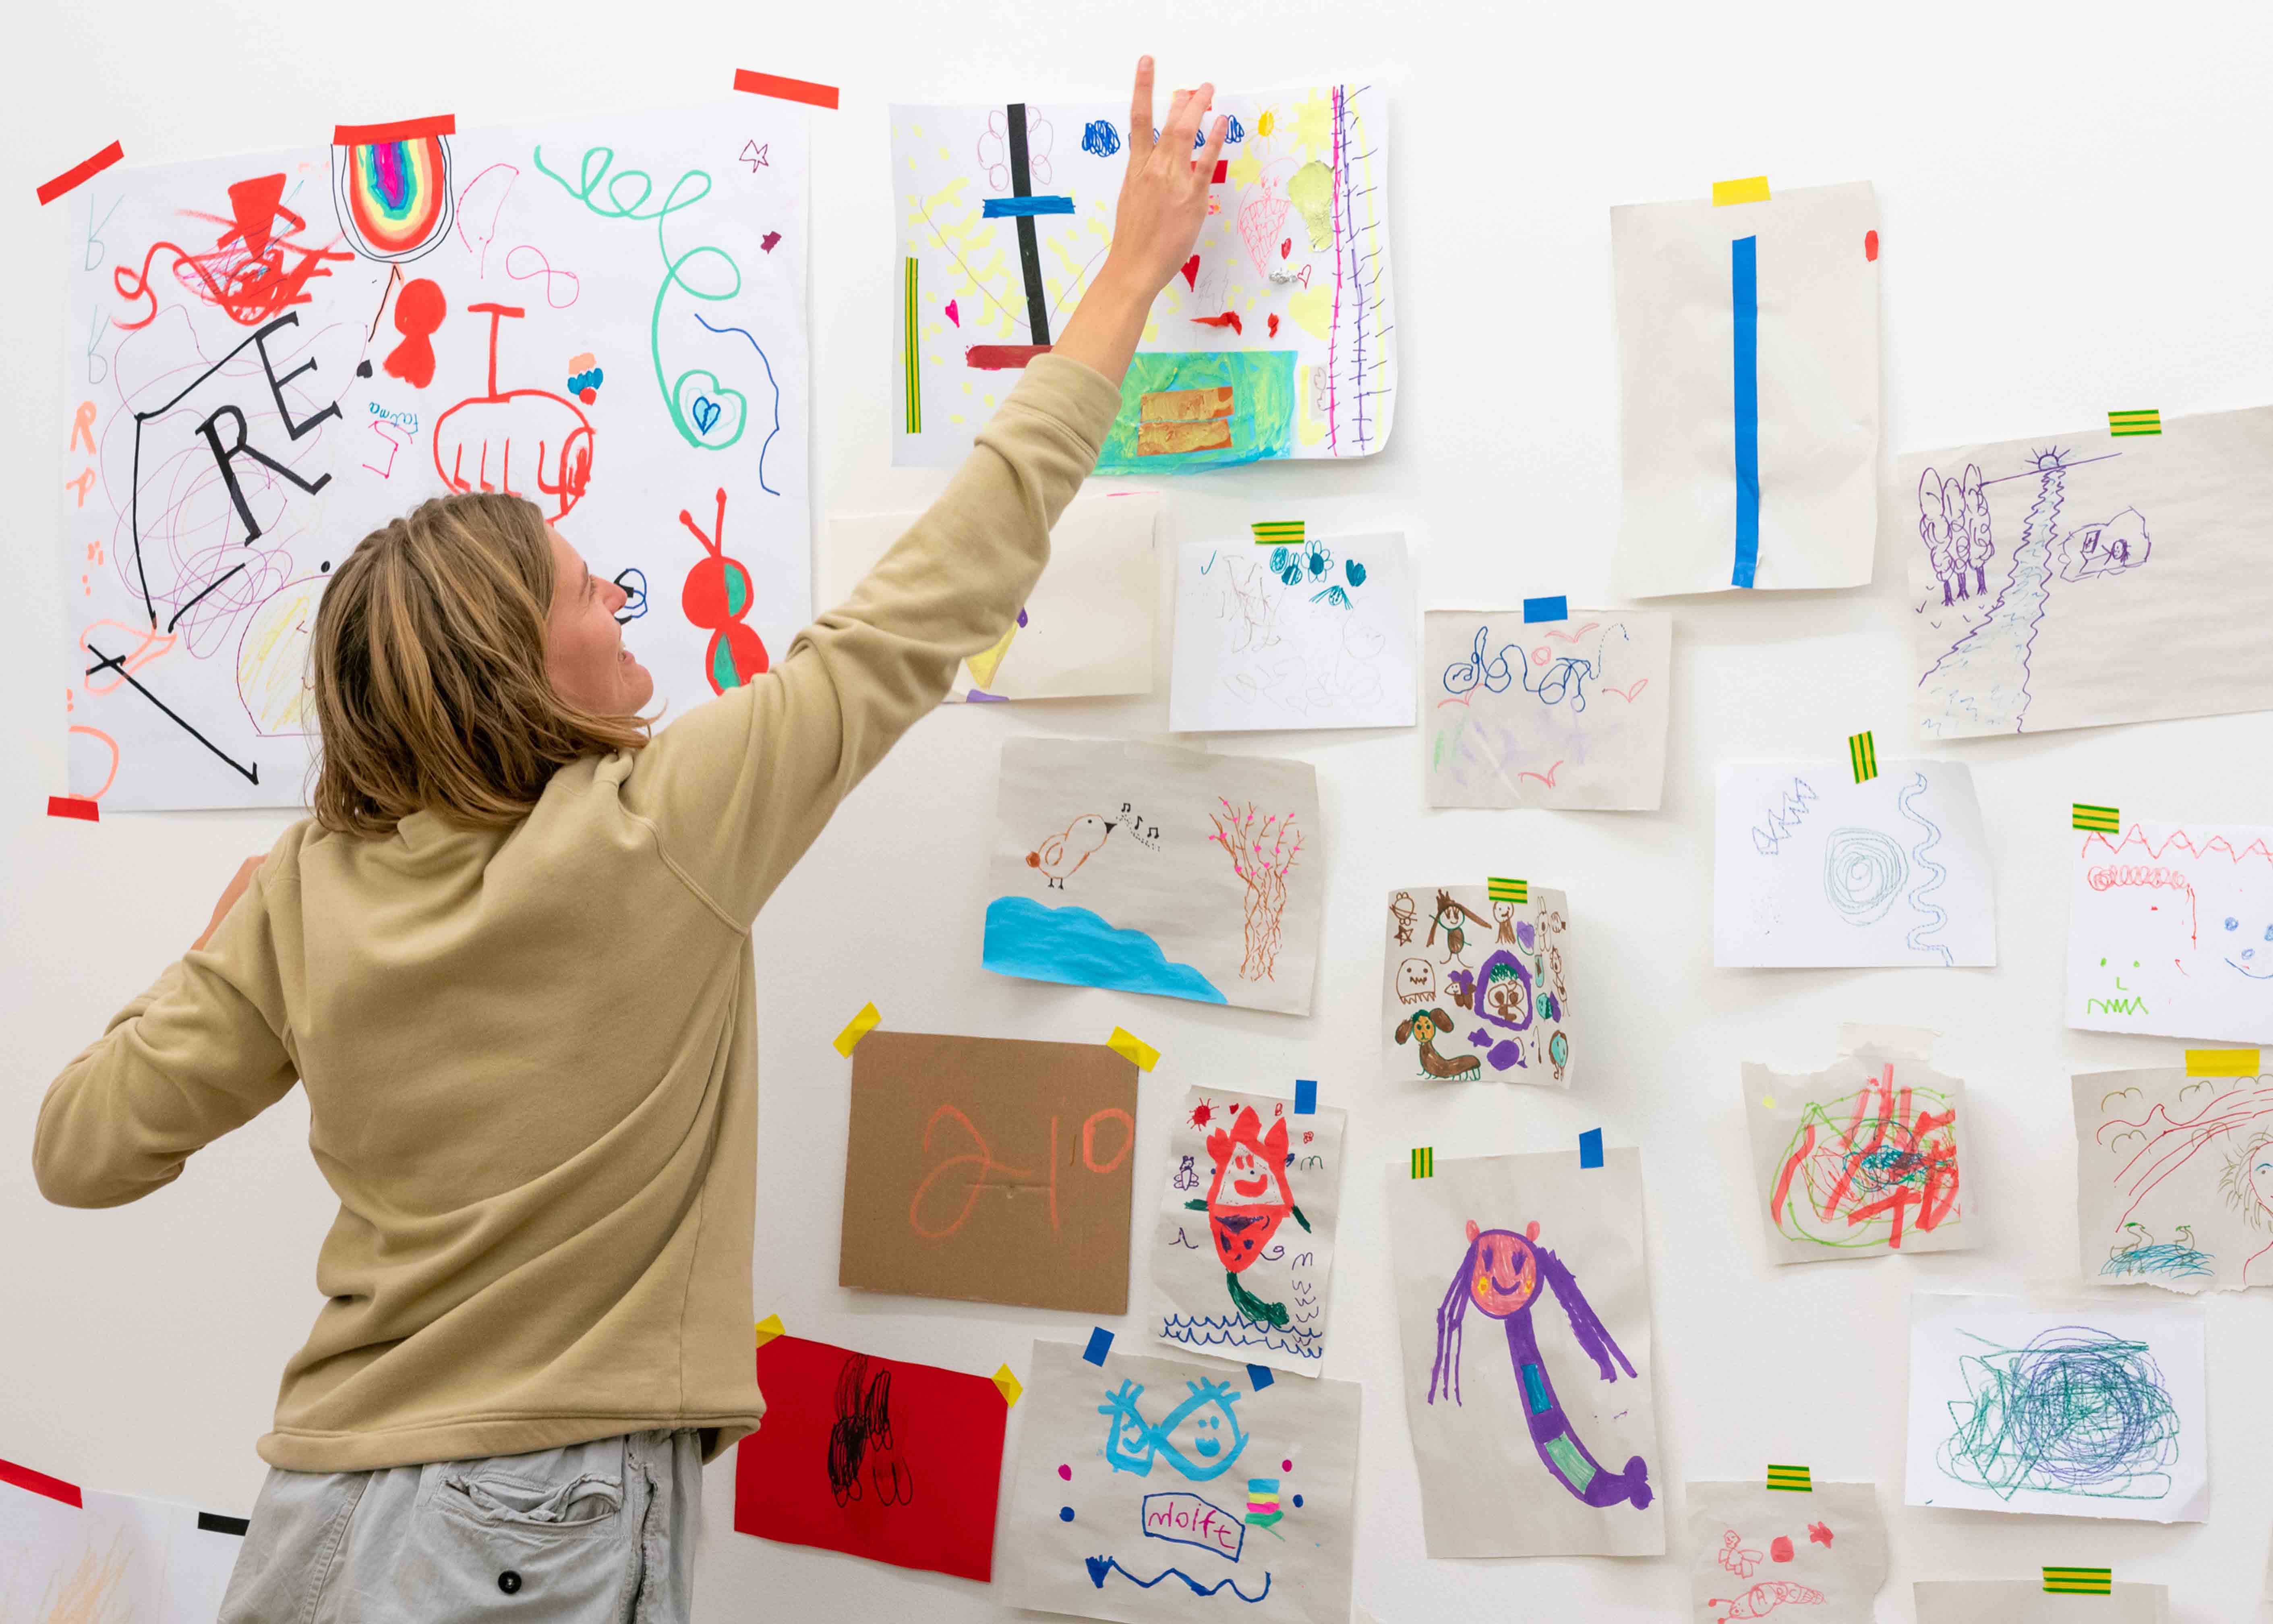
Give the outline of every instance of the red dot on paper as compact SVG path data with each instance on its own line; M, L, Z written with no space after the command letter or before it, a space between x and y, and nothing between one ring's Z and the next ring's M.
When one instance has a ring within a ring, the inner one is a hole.
M1874 262L1879 256L1879 235L1875 229L1866 230L1864 240L1864 249L1866 259Z
M1289 1458L1288 1460L1282 1460L1282 1470L1287 1471L1291 1471L1292 1468L1292 1462Z
M1061 1479L1069 1481L1072 1475L1069 1465L1061 1464L1057 1470Z

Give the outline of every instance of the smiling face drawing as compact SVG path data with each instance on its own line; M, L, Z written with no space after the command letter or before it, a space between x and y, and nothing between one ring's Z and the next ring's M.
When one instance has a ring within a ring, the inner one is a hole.
M1211 1231L1221 1263L1229 1274L1240 1274L1256 1260L1294 1207L1285 1170L1287 1155L1287 1126L1283 1118L1274 1121L1266 1135L1252 1107L1241 1109L1229 1132L1217 1131L1205 1143L1216 1169L1205 1200Z
M1539 1292L1538 1259L1531 1244L1537 1237L1538 1224L1529 1224L1524 1236L1501 1229L1484 1231L1472 1220L1467 1225L1467 1237L1474 1245L1474 1259L1469 1283L1469 1295L1479 1309L1494 1319L1504 1320L1528 1305Z
M2225 965L2253 980L2273 980L2273 924L2268 924L2259 930L2254 919L2246 922L2237 915L2224 918L2219 938Z
M1162 1457L1188 1481L1207 1482L1231 1468L1248 1441L1233 1408L1240 1395L1220 1382L1189 1382L1189 1395L1155 1426L1146 1421L1137 1402L1144 1391L1141 1385L1125 1380L1098 1410L1111 1420L1104 1454L1113 1470L1148 1477L1156 1458Z

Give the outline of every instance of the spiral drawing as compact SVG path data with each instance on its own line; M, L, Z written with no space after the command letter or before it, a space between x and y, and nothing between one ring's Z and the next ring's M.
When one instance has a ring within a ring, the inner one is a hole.
M1908 862L1897 841L1883 832L1864 828L1843 827L1832 831L1825 848L1824 886L1826 897L1834 910L1849 923L1858 928L1877 922L1889 912L1908 874Z

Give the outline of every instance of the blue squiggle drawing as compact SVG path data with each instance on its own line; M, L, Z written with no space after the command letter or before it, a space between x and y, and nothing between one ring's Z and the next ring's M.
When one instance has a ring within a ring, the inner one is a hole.
M1913 928L1906 937L1906 945L1915 951L1939 953L1945 966L1954 963L1954 957L1948 946L1925 939L1947 925L1947 911L1924 899L1947 878L1947 869L1926 854L1940 841L1942 831L1935 823L1913 808L1912 801L1929 788L1927 778L1921 771L1896 797L1900 814L1926 831L1926 838L1911 849L1911 860L1918 871L1932 869L1932 880L1912 889L1906 898L1909 906L1922 915L1932 914L1932 918Z
M1795 778L1791 787L1768 809L1765 828L1755 824L1751 831L1753 843L1761 855L1777 855L1782 843L1795 833L1800 822L1819 797L1804 779Z
M1101 1590L1107 1575L1115 1571L1141 1588L1151 1589L1171 1576L1182 1580L1197 1597L1210 1598L1227 1589L1238 1599L1250 1605L1261 1602L1269 1595L1271 1576L1266 1570L1262 1590L1252 1597L1239 1590L1230 1578L1222 1579L1213 1585L1205 1585L1173 1566L1149 1580L1141 1579L1118 1563L1117 1559L1106 1557L1087 1557L1083 1560L1094 1586Z
M1455 695L1469 694L1479 685L1496 695L1519 684L1548 708L1566 703L1574 716L1587 709L1587 681L1600 680L1604 668L1603 648L1613 631L1631 643L1631 635L1621 623L1602 628L1592 659L1574 655L1556 658L1541 668L1538 684L1532 683L1529 654L1516 643L1504 644L1496 655L1489 655L1488 628L1478 627L1470 657L1445 669L1441 680L1445 691ZM1519 656L1512 665L1508 657L1512 651Z
M1242 1316L1189 1316L1164 1314L1160 1334L1165 1339L1191 1346L1264 1346L1313 1360L1323 1358L1323 1335L1316 1331L1280 1330ZM1315 1312L1307 1318L1318 1318Z
M694 319L713 334L738 333L750 342L763 366L774 397L772 428L760 447L758 475L761 488L769 493L777 495L782 493L766 482L764 469L766 452L780 431L780 391L770 368L770 362L752 334L739 327L716 327L709 322L694 312Z

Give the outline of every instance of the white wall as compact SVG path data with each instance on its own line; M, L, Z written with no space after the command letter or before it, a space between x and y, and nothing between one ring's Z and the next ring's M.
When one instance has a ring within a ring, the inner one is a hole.
M2205 410L2273 399L2268 11L2261 4L1363 6L1336 1L1090 8L1016 0L739 8L710 0L389 8L124 0L98 8L28 7L11 27L0 184L11 251L0 258L0 470L24 508L4 540L19 635L0 641L8 744L0 770L0 1455L90 1484L245 1507L278 1372L317 1307L311 1259L331 1208L306 1154L296 1094L139 1207L94 1214L44 1207L30 1187L26 1152L45 1081L195 933L240 855L265 849L285 820L265 815L45 818L64 778L57 456L68 435L60 297L70 214L30 208L33 184L116 136L144 162L319 140L333 123L452 109L466 125L701 99L749 64L844 86L844 109L818 123L813 288L817 514L920 506L941 478L889 469L890 319L886 102L1117 95L1140 49L1159 53L1165 79L1257 86L1368 72L1392 86L1401 405L1392 447L1371 462L1233 471L1174 486L1170 538L1235 536L1249 517L1302 515L1323 530L1404 528L1417 547L1423 603L1603 602L1618 493L1607 208L1764 170L1779 184L1869 177L1881 203L1888 448L2073 430L2112 406ZM1122 1022L1164 1052L1144 1087L1139 1167L1155 1159L1186 1084L1273 1086L1309 1075L1354 1115L1329 1375L1366 1382L1358 1596L1387 1622L1463 1614L1530 1620L1663 1618L1687 1596L1683 1561L1426 1562L1403 1412L1377 1168L1422 1141L1444 1154L1565 1147L1589 1124L1645 1148L1662 1436L1654 1478L1755 1477L1770 1458L1879 1484L1895 1562L1879 1618L1909 1620L1913 1577L2023 1575L2043 1562L2087 1560L2173 1587L2181 1620L2247 1617L2266 1563L2273 1326L2263 1295L2209 1304L2217 1513L2208 1526L2172 1529L1900 1509L1906 1292L2066 1283L2074 1270L2069 1070L2164 1062L2174 1045L2067 1032L2060 1015L2065 808L2077 797L2198 820L2264 820L2273 717L2212 719L1955 748L1974 767L1997 867L2001 967L1987 972L1716 973L1709 965L1711 771L1721 759L1834 754L1859 726L1902 754L1905 618L1891 550L1872 590L1679 605L1673 740L1661 815L1427 813L1414 735L1267 737L1237 744L1318 764L1332 883L1317 1014L1308 1021L1000 981L977 968L996 741L1016 732L1138 733L1165 726L1165 702L964 710L926 720L854 799L759 923L764 1031L757 1299L802 1334L984 1372L1086 1325L1043 1312L851 1297L833 1282L847 1071L827 1041L864 998L906 1028L1092 1040ZM1847 1018L1937 1026L1942 1065L1971 1083L1977 1189L1994 1244L1962 1255L1775 1270L1757 1239L1736 1086L1740 1060L1816 1064ZM1370 1076L1381 897L1392 884L1492 871L1563 885L1572 898L1579 1090L1387 1087ZM724 1462L709 1474L702 1616L994 1616L986 1589L736 1536ZM917 919L930 958L881 967L857 921Z

